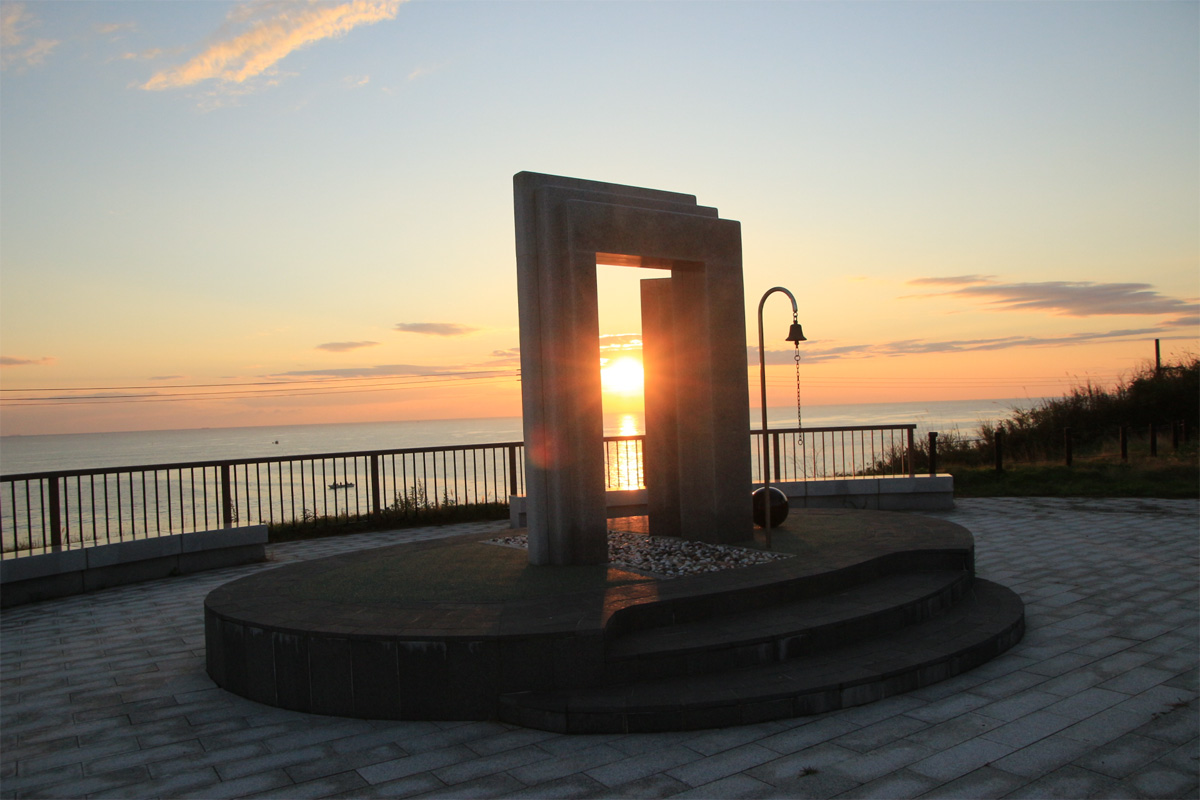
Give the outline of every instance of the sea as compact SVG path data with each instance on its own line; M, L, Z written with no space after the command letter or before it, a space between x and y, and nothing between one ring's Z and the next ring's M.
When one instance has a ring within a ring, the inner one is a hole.
M518 442L523 438L521 417L487 418L188 429L125 432L0 436L0 475L36 472L251 458L268 458L389 449ZM1008 417L1015 409L1027 409L1040 402L1040 398L970 400L806 406L802 409L804 427L899 424L916 424L919 436L931 431L974 435L981 425ZM645 432L641 413L605 414L605 435L631 435ZM796 427L796 407L769 408L768 423L770 428ZM758 409L751 409L751 428L761 427Z

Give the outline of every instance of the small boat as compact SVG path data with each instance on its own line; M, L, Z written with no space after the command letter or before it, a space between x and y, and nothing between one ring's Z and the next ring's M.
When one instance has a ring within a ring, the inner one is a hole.
M355 484L352 482L348 482L340 483L336 482L328 485L328 489L344 489L354 487Z

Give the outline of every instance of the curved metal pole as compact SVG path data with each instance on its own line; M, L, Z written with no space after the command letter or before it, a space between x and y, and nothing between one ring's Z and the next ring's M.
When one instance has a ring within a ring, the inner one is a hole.
M767 548L771 548L770 487L770 440L768 432L764 337L763 328L763 307L768 297L775 292L782 292L790 299L793 310L793 322L798 320L798 308L795 298L787 288L777 286L770 289L762 296L758 308L758 342L760 366L762 448L763 454L764 520L765 543Z

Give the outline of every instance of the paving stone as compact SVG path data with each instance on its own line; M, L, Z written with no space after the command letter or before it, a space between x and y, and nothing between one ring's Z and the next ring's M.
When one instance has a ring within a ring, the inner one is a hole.
M470 760L476 757L475 753L463 745L457 745L437 750L432 750L360 768L356 771L369 783L378 784L410 776L418 773L431 771L448 765ZM445 785L438 781L439 786Z
M1075 763L1092 771L1116 778L1123 778L1172 749L1169 743L1130 733L1092 750L1078 759Z
M1018 788L1028 783L1030 779L1009 773L991 766L984 766L952 781L943 784L922 795L922 798L951 798L955 800L966 798L976 799L1005 797Z
M824 743L793 754L778 758L748 770L748 774L774 786L781 786L799 778L827 770L832 766L855 761L860 757L858 753L831 743Z
M138 784L132 784L91 793L90 798L168 798L176 797L187 791L201 788L214 787L220 783L220 778L211 767L200 770L151 780Z
M111 772L92 775L76 780L46 784L30 791L18 793L20 797L65 798L71 799L84 797L90 794L114 788L144 783L150 778L147 768L139 766L116 770ZM9 788L5 780L5 790Z
M860 728L833 715L799 727L760 739L758 744L781 754L790 754Z
M298 784L316 781L327 776L354 771L358 768L393 760L405 756L406 752L397 745L389 743L370 748L351 751L289 766L284 768L289 778Z
M434 798L463 798L467 800L503 796L527 788L516 779L506 774L495 774L430 792L423 796Z
M1140 797L1153 798L1180 798L1197 796L1197 789L1200 782L1195 771L1188 772L1150 765L1149 767L1138 772L1130 777L1129 784L1138 792Z
M840 798L854 798L888 800L896 800L896 798L915 798L942 784L937 780L905 770L898 770L870 782L848 790L836 796Z
M691 762L669 770L668 774L691 786L700 786L778 758L778 753L757 744L747 744L703 759Z
M426 772L376 784L372 784L336 793L329 796L350 798L357 800L364 798L403 798L421 795L431 791L446 788L435 776Z
M657 749L643 750L640 754L626 757L601 766L588 769L585 773L605 786L614 787L627 785L669 770L679 766L697 761L703 758L700 754L682 745L672 745Z
M1048 797L1063 798L1115 798L1120 796L1121 785L1109 777L1069 764L1011 791L1006 797L1023 800L1043 800Z
M691 789L686 784L664 773L656 773L611 788L611 796L623 798L660 798L677 795L682 792Z
M204 672L202 598L219 584L281 563L403 541L482 531L479 527L449 526L270 546L280 560L148 583L7 610L0 621L0 795L41 797L86 792L118 797L322 796L403 797L432 792L471 797L516 791L525 796L667 796L687 791L789 797L914 797L924 793L990 796L1009 780L1028 780L1009 796L1196 797L1198 646L1195 534L1200 505L1193 501L960 498L957 510L932 514L967 526L976 536L977 572L1019 591L1027 602L1027 636L1015 649L969 673L900 696L827 715L712 731L576 737L534 732L495 723L391 723L322 718L266 707L218 690ZM501 764L487 759L529 747L545 752L545 759L446 786L434 772L463 777ZM932 728L929 741L964 734L979 717L1004 723L937 753L904 738ZM775 767L784 786L770 786L755 771L790 758L815 765L818 772L787 778L783 763ZM736 763L755 747L770 754L763 762ZM616 753L616 760L581 768L597 752ZM169 748L197 742L206 750L180 753ZM85 776L85 762L90 770L129 763L114 771ZM1071 720L1061 731L1047 714ZM695 782L688 784L669 773L679 770ZM280 752L262 753L264 740ZM513 777L522 769L534 784Z
M888 744L871 751L837 763L828 768L863 784L872 782L890 773L932 756L936 751L926 746L905 740L900 740Z
M331 753L326 747L315 745L304 748L276 753L268 753L231 761L226 761L215 766L222 781L231 781L241 777L276 770L283 771L286 767L326 757Z
M490 755L511 749L544 742L548 739L560 738L561 734L531 729L517 728L493 735L464 742L470 749L482 756Z
M864 753L872 751L889 743L930 727L929 723L904 715L897 715L832 739L833 743Z
M934 750L944 750L963 742L973 739L988 731L1006 725L1001 720L974 713L967 713L909 734L904 738Z
M980 738L964 742L913 764L908 767L911 771L946 782L953 780L1003 757L1014 751L1014 747Z
M733 774L673 796L685 800L710 800L714 798L730 798L759 797L772 788L768 785L744 774Z
M1041 710L1027 715L982 734L980 738L1009 745L1014 748L1021 748L1071 726L1074 719L1051 713L1047 710Z
M270 790L249 795L257 800L304 800L308 798L320 798L329 797L344 792L359 792L370 786L356 771L347 771L303 782L285 785Z
M512 771L535 762L544 762L551 759L547 753L533 745L504 751L493 755L475 758L433 770L435 776L444 783L450 786L501 772ZM522 780L525 784L539 782ZM616 751L612 751L615 757L619 757ZM570 773L580 771L572 769Z
M540 798L569 800L571 798L579 798L609 796L610 792L607 787L584 774L577 773L563 778L533 786L504 795L507 798Z
M1069 764L1091 750L1091 745L1072 739L1060 734L1055 734L1040 739L992 762L992 765L1007 772L1031 778L1046 774Z
M282 770L274 770L266 772L261 772L218 783L214 785L178 792L175 796L181 798L199 798L203 800L220 800L224 798L240 798L274 788L293 786L292 782Z
M552 757L535 744L527 747L541 756L509 769L509 773L525 784L532 785L554 780L573 773L581 773L628 758L623 752L605 744L601 744L584 750L576 751L566 756Z

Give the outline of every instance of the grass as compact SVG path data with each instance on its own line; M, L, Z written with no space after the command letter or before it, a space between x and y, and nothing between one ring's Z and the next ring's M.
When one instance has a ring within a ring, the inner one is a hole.
M999 472L992 467L948 466L943 469L954 476L955 496L960 497L1110 497L1192 499L1200 498L1200 471L1196 459L1170 458L1148 459L1125 463L1104 458L1092 459L1075 459L1073 465L1041 463L1012 465Z

